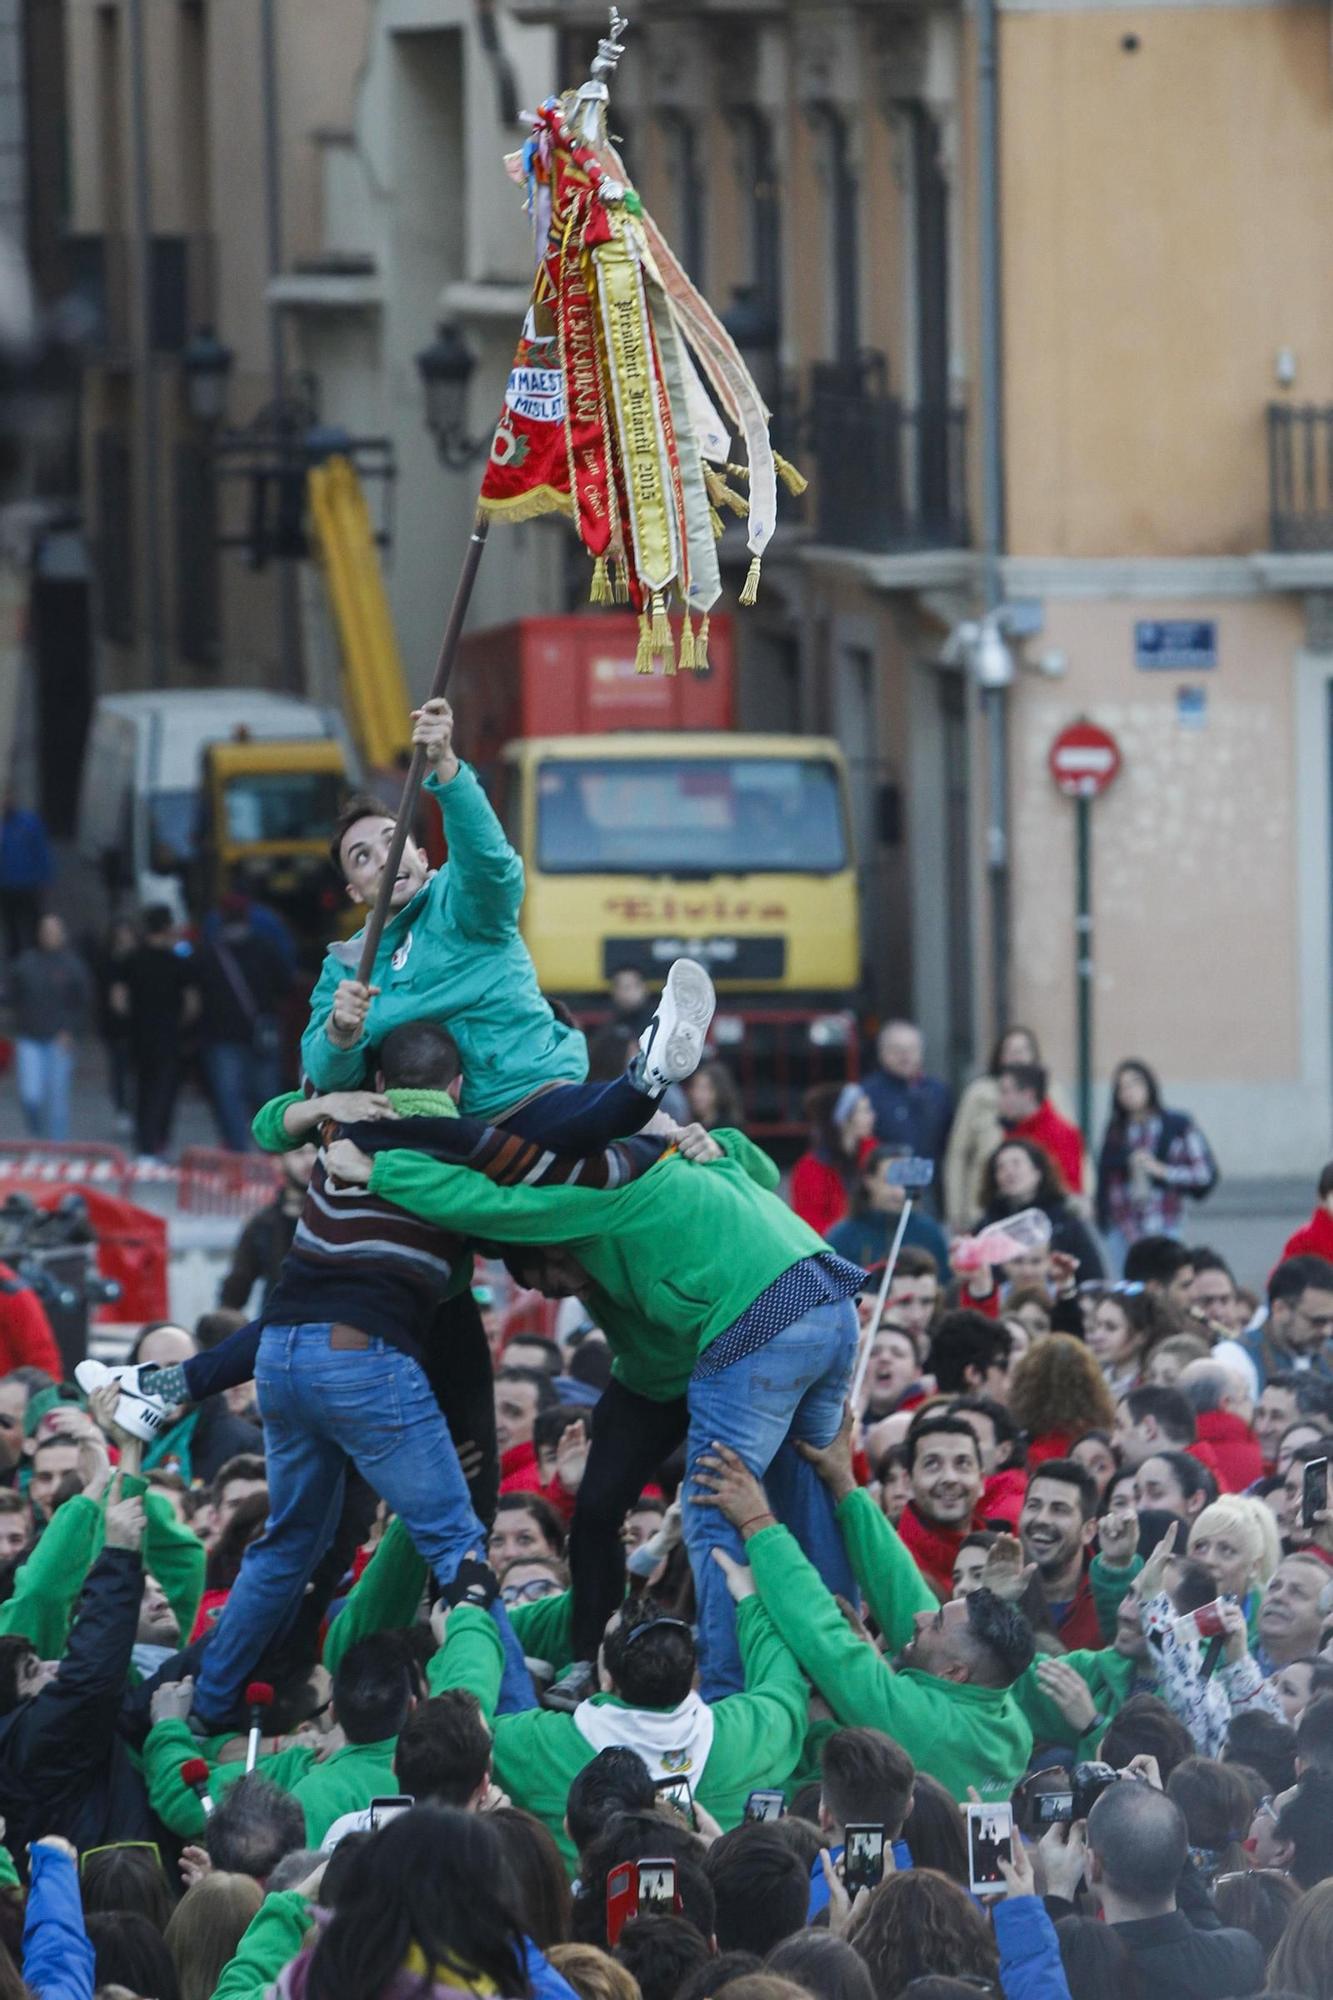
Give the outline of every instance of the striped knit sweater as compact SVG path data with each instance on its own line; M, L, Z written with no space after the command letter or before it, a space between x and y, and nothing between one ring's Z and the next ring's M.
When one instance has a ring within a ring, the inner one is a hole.
M441 1229L358 1187L337 1184L327 1172L325 1147L336 1136L347 1136L366 1154L401 1147L485 1174L499 1185L578 1185L589 1188L615 1188L637 1177L660 1159L669 1142L636 1134L589 1156L561 1154L481 1121L459 1116L445 1093L391 1090L387 1094L399 1116L391 1121L322 1130L320 1148L291 1249L264 1307L263 1324L346 1322L418 1357L434 1309L456 1286L456 1269L471 1247L462 1236Z

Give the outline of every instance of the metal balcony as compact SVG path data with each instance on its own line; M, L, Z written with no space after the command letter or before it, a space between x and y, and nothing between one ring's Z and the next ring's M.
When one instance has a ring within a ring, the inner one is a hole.
M1270 404L1267 413L1269 476L1270 542L1274 552L1289 553L1333 551L1333 406Z
M894 395L863 390L850 395L815 384L809 414L812 460L817 480L814 515L817 541L880 554L970 545L966 498L966 411L942 405L907 407Z

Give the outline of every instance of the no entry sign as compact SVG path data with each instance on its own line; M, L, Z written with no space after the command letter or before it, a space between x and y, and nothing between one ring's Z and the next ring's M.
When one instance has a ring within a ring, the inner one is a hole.
M1070 797L1088 799L1098 796L1110 786L1122 765L1119 746L1109 732L1089 721L1077 721L1061 731L1052 744L1049 756L1049 768L1059 791Z

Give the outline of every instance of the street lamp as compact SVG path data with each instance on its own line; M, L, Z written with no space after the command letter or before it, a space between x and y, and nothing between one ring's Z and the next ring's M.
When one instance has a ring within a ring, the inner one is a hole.
M439 458L450 469L461 470L488 449L489 440L473 441L467 436L465 419L468 388L476 367L476 358L454 325L441 324L432 343L416 355L416 365L424 388L427 424L434 437Z
M206 326L197 330L181 352L181 364L184 375L188 408L195 421L211 430L219 425L225 414L228 382L234 361L233 352L219 341L211 327Z

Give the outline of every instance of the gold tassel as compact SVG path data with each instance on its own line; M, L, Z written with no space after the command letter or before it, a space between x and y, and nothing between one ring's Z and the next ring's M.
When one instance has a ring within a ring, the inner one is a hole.
M709 510L710 525L715 539L721 539L725 531L725 525L716 507L710 505Z
M747 465L736 463L728 463L726 467L727 472L744 483L748 484L750 479L750 471Z
M751 562L745 583L739 598L739 603L746 608L756 605L761 571L761 558L755 555Z
M679 651L679 667L682 672L694 672L696 666L695 643L693 630L687 610L683 615Z
M589 596L590 603L597 605L608 605L614 600L606 560L603 556L598 556L595 560Z
M613 561L614 591L614 600L617 604L624 605L630 602L627 562L624 557Z
M734 492L718 474L706 468L705 473L705 482L709 498L715 508L726 507L742 518L748 514L748 503L739 495Z
M648 617L644 612L639 615L639 637L636 650L635 669L637 674L651 674L653 670L653 648L651 628Z
M651 627L651 643L654 656L670 656L672 649L672 636L663 593L654 591L651 601L652 620Z
M779 454L774 454L775 470L791 495L798 497L807 491L808 481L795 466Z
M695 644L694 669L698 674L711 671L708 655L709 615L706 611L701 618Z

